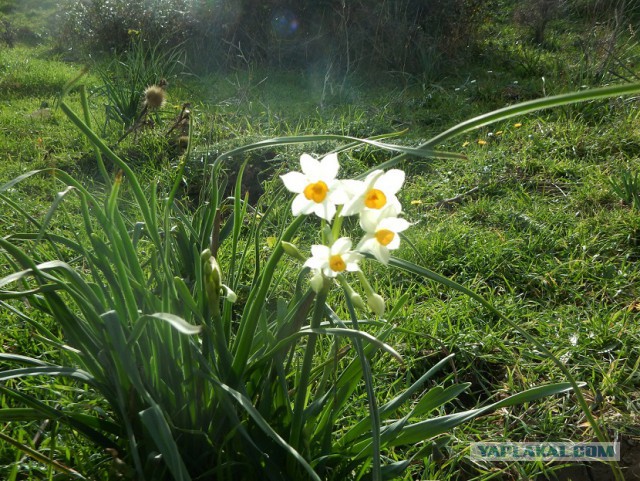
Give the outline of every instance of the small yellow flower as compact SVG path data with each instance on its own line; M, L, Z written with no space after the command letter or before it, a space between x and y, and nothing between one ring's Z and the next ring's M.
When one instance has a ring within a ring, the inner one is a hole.
M420 205L424 202L422 200L416 199L418 200L413 200L410 202L412 206L413 205Z
M480 145L486 145L487 143L487 141L480 139L476 142Z
M470 146L470 142L469 141L465 141L462 145L463 148L468 146L469 144Z
M495 133L496 137L498 135L502 135L503 133L503 131L501 130L500 130Z
M515 123L514 126L514 128L520 128L522 125L522 123Z
M269 248L273 248L275 245L277 241L277 238L274 236L269 236L265 238L266 244Z

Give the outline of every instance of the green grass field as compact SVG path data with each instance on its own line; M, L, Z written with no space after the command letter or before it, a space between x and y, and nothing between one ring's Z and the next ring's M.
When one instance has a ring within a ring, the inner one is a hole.
M438 149L466 154L466 160L408 158L400 166L408 175L400 195L406 218L413 223L397 256L430 269L480 294L495 308L542 343L584 385L583 393L606 436L623 444L621 467L629 479L640 479L640 324L640 204L617 193L616 186L640 171L640 98L638 94L544 110L488 126L448 141ZM93 126L139 176L148 196L153 185L166 195L180 166L182 152L165 133L186 101L192 109L192 143L177 195L186 208L195 209L207 200L202 190L207 165L223 152L267 138L314 134L336 134L365 138L383 134L398 134L387 141L413 147L462 120L520 101L624 81L608 71L624 72L626 80L640 79L640 50L635 29L620 37L618 55L603 74L583 57L585 23L563 19L549 25L544 47L523 42L521 30L498 20L485 26L489 31L480 59L440 79L394 76L374 80L354 75L343 85L324 85L311 73L250 70L206 75L177 74L169 79L168 102L158 113L156 128L132 134L116 146L122 127L106 121L102 81L93 63L81 81L86 85ZM397 328L386 341L404 357L404 365L376 356L371 360L379 403L385 402L450 353L456 356L433 380L433 384L471 383L468 391L431 413L441 415L478 407L539 385L567 381L556 365L502 320L465 295L409 273L368 264L364 269L375 291L383 294L390 310L406 293L410 296L394 320ZM0 186L31 170L57 168L72 175L96 195L110 190L103 184L92 145L61 111L58 97L67 82L77 76L86 65L65 61L62 53L54 53L44 19L51 10L38 11L40 2L24 2L20 8L0 1L2 16L31 29L13 48L0 44ZM467 459L471 441L592 441L596 438L573 394L565 393L493 412L449 431L449 442L439 453L416 457L403 480L614 479L608 466L595 463L590 467L549 463L480 463ZM0 432L43 454L38 460L6 443L0 443L0 479L72 479L72 475L57 475L47 460L54 459L94 480L127 476L128 470L117 471L118 454L99 452L77 432L56 422L22 422L2 416L2 409L16 408L15 399L0 391ZM328 141L258 150L233 158L223 168L231 185L241 162L250 159L242 186L256 212L266 212L279 185L278 174L296 168L302 151L322 156L341 144ZM47 172L7 189L0 198L0 236L35 230L29 216L41 223L66 183ZM65 355L62 328L42 314L32 314L60 342L56 345L7 308L0 310L0 352L59 362ZM23 390L52 406L88 406L96 413L108 408L99 395L76 381L36 377L5 382L4 387ZM341 156L344 175L355 175L390 159L390 153L362 145ZM70 195L50 220L51 233L72 236L83 222L77 198ZM269 251L289 206L283 201L273 226L264 226L264 241L257 252ZM131 189L124 180L122 210L135 220ZM17 269L6 252L0 250L0 279ZM285 294L296 284L285 265L277 292ZM72 89L64 99L77 113L82 112L78 91ZM350 418L367 415L365 397L350 407ZM30 303L17 298L9 304L27 312ZM402 458L406 453L399 448L386 453L389 459ZM295 239L303 245L313 233L310 228ZM232 252L220 252L220 265L231 262ZM5 357L0 363L6 370L13 364ZM413 454L424 446L419 443L406 451ZM336 308L339 315L349 317L346 308ZM118 170L107 162L110 176ZM245 273L240 287L252 279Z

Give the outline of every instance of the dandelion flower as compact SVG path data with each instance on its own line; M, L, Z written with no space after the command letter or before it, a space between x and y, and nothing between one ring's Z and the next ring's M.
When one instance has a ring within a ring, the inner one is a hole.
M282 181L287 189L292 192L298 194L294 199L292 205L292 215L309 214L314 213L321 218L331 222L336 212L336 205L341 205L349 198L341 182L335 178L339 169L337 154L333 153L326 156L319 161L307 154L302 154L300 161L302 172L290 172L281 176Z
M384 264L388 264L390 257L390 250L394 250L398 248L400 244L400 238L399 233L407 229L411 224L405 219L397 217L398 212L390 205L381 211L367 210L362 213L360 217L360 222L361 226L366 233L358 245L357 250L361 252L366 252L370 253L379 261Z
M514 126L514 128L520 128L522 125L522 123L515 123Z
M487 143L487 141L480 139L476 142L480 145L486 145Z
M314 271L314 279L320 274L327 278L334 278L339 274L346 271L359 271L358 263L361 259L362 255L352 250L352 242L348 237L343 237L336 240L331 246L319 245L313 245L311 248L312 257L305 262L304 266L310 268Z
M368 175L364 181L353 181L346 185L351 195L351 199L345 203L341 215L346 216L362 213L366 209L380 210L389 205L393 206L398 212L401 212L401 205L396 195L404 183L405 177L404 171L397 169L392 169L386 172L380 170L376 170Z

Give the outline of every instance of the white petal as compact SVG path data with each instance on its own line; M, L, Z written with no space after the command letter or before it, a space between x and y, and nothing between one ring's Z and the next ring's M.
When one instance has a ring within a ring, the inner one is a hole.
M396 233L401 232L405 230L412 225L407 220L403 218L393 217L387 217L382 219L381 219L378 225L378 229L386 229Z
M368 246L372 240L375 242L375 237L373 233L369 234L364 235L357 245L356 250L362 252L368 252Z
M324 267L323 266L322 272L325 276L329 278L333 278L337 276L338 274L339 273L334 271L328 266Z
M351 239L347 237L341 237L334 242L331 247L331 255L339 254L343 254L347 252L351 249L352 243Z
M365 186L364 191L369 191L372 187L384 173L384 171L379 169L376 170L368 174L364 181Z
M349 252L341 256L345 262L347 271L358 271L359 269L358 263L362 258L361 254L354 252Z
M341 205L346 203L350 201L351 197L348 191L342 181L333 181L329 186L329 191L328 195L329 201L337 205Z
M321 203L313 203L313 211L317 216L330 222L333 218L336 212L336 208L334 204L327 201L328 199Z
M299 172L290 172L280 176L286 188L290 191L296 193L304 192L303 191L309 183L307 177L303 174Z
M340 181L342 186L347 193L351 197L356 197L364 194L366 186L364 182L360 180L348 179L344 179Z
M387 207L389 207L389 209L393 209L399 215L402 211L402 207L399 201L395 195L393 194L387 193Z
M400 236L396 234L391 241L385 246L387 250L394 250L398 248L400 244Z
M366 233L370 234L374 234L378 230L378 226L380 219L381 211L373 209L364 209L360 215L360 224L362 228Z
M359 213L363 209L364 205L364 201L362 195L357 197L353 198L347 202L345 202L343 208L341 212L341 217L353 215Z
M370 251L378 261L386 265L388 263L390 256L389 251L387 247L383 246L376 241L372 246Z
M378 178L374 185L378 188L386 193L392 193L394 194L398 192L402 186L405 180L405 174L403 170L397 169L391 169Z
M322 260L323 262L327 262L331 254L331 251L329 247L324 245L317 244L311 246L311 251L313 258L317 258Z
M303 173L312 179L316 180L321 178L322 172L322 168L320 163L314 158L308 154L303 153L300 158L301 169Z
M322 171L322 176L321 178L329 180L335 179L338 173L339 169L339 165L338 158L336 153L332 153L325 156L320 162L320 167Z
M301 214L310 214L313 210L315 203L307 199L303 193L299 193L294 199L292 205L292 213L295 217Z
M320 270L323 266L325 264L323 260L319 258L315 257L310 257L312 258L307 259L303 265L303 267L308 267L313 270Z
M381 245L373 235L366 235L362 240L359 245L358 249L363 252L367 252L371 254L379 261L384 264L388 264L390 256L387 247Z
M401 207L399 203L395 204L388 204L380 210L380 219L387 217L397 217L401 212ZM397 199L394 195L393 197L397 202Z
M385 246L379 245L376 258L382 263L386 265L387 265L390 259L390 253L388 247L389 246Z

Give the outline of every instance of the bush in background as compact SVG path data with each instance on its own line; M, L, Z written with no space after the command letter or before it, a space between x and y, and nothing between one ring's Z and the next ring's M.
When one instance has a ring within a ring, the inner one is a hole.
M349 2L334 0L312 1L264 0L147 0L133 3L123 0L63 0L60 5L60 18L57 42L66 52L72 45L80 54L126 50L131 30L139 31L151 44L176 44L184 42L190 51L194 68L235 68L238 63L289 69L315 64L335 75L343 75L364 66L386 70L421 73L461 54L474 40L480 24L481 0L437 0L426 2L415 0L376 0Z

